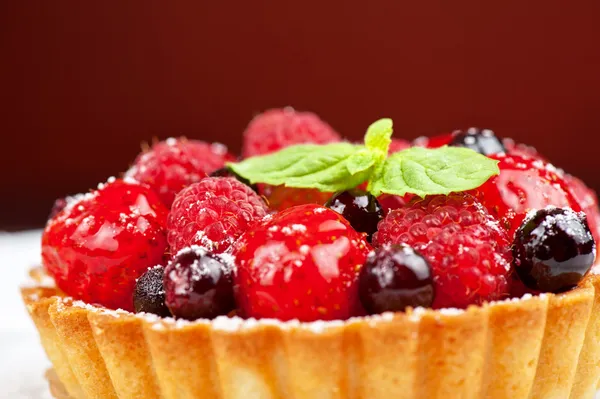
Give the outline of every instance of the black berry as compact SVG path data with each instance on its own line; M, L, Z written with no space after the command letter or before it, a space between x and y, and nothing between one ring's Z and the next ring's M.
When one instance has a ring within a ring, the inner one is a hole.
M404 245L385 245L370 253L365 264L361 270L359 278L359 293L361 301L366 310L371 313L380 313L388 311L403 311L408 307L430 307L434 299L434 286L431 268L428 262L418 253L409 246Z
M226 314L235 309L233 290L231 266L225 255L215 255L199 247L195 246L180 251L169 263L165 271L164 282L166 294L166 303L171 312L175 317L190 320L205 318L211 319L217 316Z
M170 311L165 304L165 293L163 287L164 267L160 266L156 266L149 269L137 280L133 298L134 302L134 308L136 312L143 312L155 314L162 317L167 317L171 315Z
M384 211L376 198L369 193L359 190L350 190L336 193L329 199L325 206L333 210L343 216L352 226L357 232L363 232L367 234L367 238L370 242L372 236L377 230L377 226L379 222L384 216Z
M213 172L208 176L213 177L232 177L236 179L242 183L248 186L253 190L258 193L258 187L255 185L251 184L249 180L237 174L228 168L227 167L223 167Z
M449 145L454 146L466 147L471 149L484 155L489 155L506 152L505 148L500 139L496 137L493 131L488 129L472 128L465 130L467 131L458 130L452 133L453 138Z
M530 288L547 292L557 293L570 289L577 285L593 264L595 259L596 247L584 214L575 212L567 208L559 208L549 207L537 211L526 218L516 232L513 250L516 271L524 284Z

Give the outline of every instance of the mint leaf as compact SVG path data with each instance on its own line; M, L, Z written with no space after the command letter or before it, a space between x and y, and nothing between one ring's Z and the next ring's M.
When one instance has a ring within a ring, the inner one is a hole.
M227 166L240 176L247 179L252 183L265 183L273 185L285 185L289 187L306 188L315 188L322 191L334 191L345 190L357 186L368 178L370 174L370 162L365 155L355 155L364 151L364 146L347 143L335 143L324 145L298 145L285 148L277 152L263 156L252 157L238 163L231 163Z
M413 147L394 154L387 159L382 167L376 167L367 190L377 197L382 193L392 194L401 196L410 193L423 197L427 195L442 194L446 195L452 192L458 192L477 188L493 176L499 174L498 161L486 157L468 148L454 147L444 147L433 149Z
M371 124L367 130L364 141L367 149L377 153L384 158L387 154L389 146L391 142L391 138L393 131L393 123L391 119L387 118L383 118Z
M355 153L348 158L347 167L350 174L355 174L366 170L373 166L376 162L375 157L371 151L365 149Z

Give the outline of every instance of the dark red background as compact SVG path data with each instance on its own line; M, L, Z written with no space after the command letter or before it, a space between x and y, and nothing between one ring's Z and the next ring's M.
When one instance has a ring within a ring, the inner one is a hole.
M111 2L71 1L0 1L0 133L2 137L0 164L0 228L20 228L42 224L54 197L86 190L105 178L123 171L138 152L140 141L182 134L207 140L220 140L238 151L240 134L252 115L268 107L288 105L315 111L346 136L358 138L370 122L384 115L395 118L396 135L409 138L476 124L535 145L558 165L577 174L598 189L600 185L596 159L600 121L600 2L596 0L466 1L401 1L292 2L254 1L173 3L154 1Z

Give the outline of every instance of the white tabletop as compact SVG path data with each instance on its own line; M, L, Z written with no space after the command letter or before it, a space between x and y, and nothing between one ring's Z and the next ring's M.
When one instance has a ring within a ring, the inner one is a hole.
M39 341L37 333L22 303L18 289L20 284L25 281L28 268L39 263L39 230L14 234L0 233L0 301L2 314L0 324L0 399L48 399L52 397L49 392L47 383L44 377L44 372L50 367Z
M18 288L20 284L26 280L28 268L39 264L39 251L40 231L30 231L14 234L0 233L0 303L5 304L0 308L4 314L0 323L0 399L51 399L44 373L51 366L43 351L36 331L27 313L21 300ZM600 399L600 393L596 398Z

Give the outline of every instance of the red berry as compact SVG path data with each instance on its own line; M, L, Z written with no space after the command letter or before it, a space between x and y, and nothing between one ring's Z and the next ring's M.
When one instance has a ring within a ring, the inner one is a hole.
M505 233L474 197L464 193L458 193L447 196L432 196L411 203L409 207L393 210L379 224L379 229L372 239L375 246L386 244L408 244L423 255L432 266L436 293L433 308L451 307L464 308L471 304L480 304L485 301L501 299L509 295L508 279L510 274L511 257L508 239Z
M199 245L215 253L222 253L245 231L254 220L264 218L267 209L262 199L249 187L234 178L218 177L207 177L183 190L177 195L168 218L168 239L172 254L178 253L181 249L194 245Z
M560 207L570 207L576 212L581 211L581 207L570 191L563 172L540 160L510 155L490 156L499 160L500 175L494 177L481 186L471 192L501 224L508 231L510 240L528 212L533 209L542 209L549 205Z
M59 288L69 295L89 303L97 303L113 309L120 308L133 311L133 293L137 280L149 267L162 263L167 246L166 231L167 209L153 192L145 187L120 180L110 180L106 185L100 185L99 189L70 201L68 205L55 217L49 221L42 238L42 256L45 267L54 278Z
M282 185L280 186L259 185L259 189L268 201L270 209L278 211L284 210L298 205L309 204L316 204L323 205L333 194L329 192L322 192L316 189L310 189L286 187Z
M509 138L503 139L503 143L506 149L506 153L510 155L519 156L523 158L531 158L543 161L544 163L549 161L539 153L534 147L524 144L515 142L514 140Z
M411 143L408 141L401 139L392 139L392 140L389 147L388 153L391 154L398 152L411 147Z
M227 147L217 143L211 144L204 142L182 138L178 139L171 138L155 144L148 150L140 154L125 176L131 177L140 182L146 184L159 195L166 206L170 207L177 193L191 184L199 181L214 171L224 166L226 162L235 160L234 156L227 152Z
M325 207L309 204L294 207L268 217L241 236L232 249L236 259L237 273L234 279L238 306L246 317L265 318L276 318L282 320L298 319L304 321L344 319L364 313L358 297L358 275L370 248L363 235L355 231L341 215Z
M583 181L571 175L565 174L565 180L571 192L581 207L582 211L586 214L588 224L595 241L600 244L600 211L598 207L598 199L596 194L593 190L586 186Z
M298 112L289 107L281 109L272 109L256 116L250 123L244 133L243 156L248 157L270 153L291 145L309 143L322 144L340 141L341 137L326 123L313 113L307 112Z

